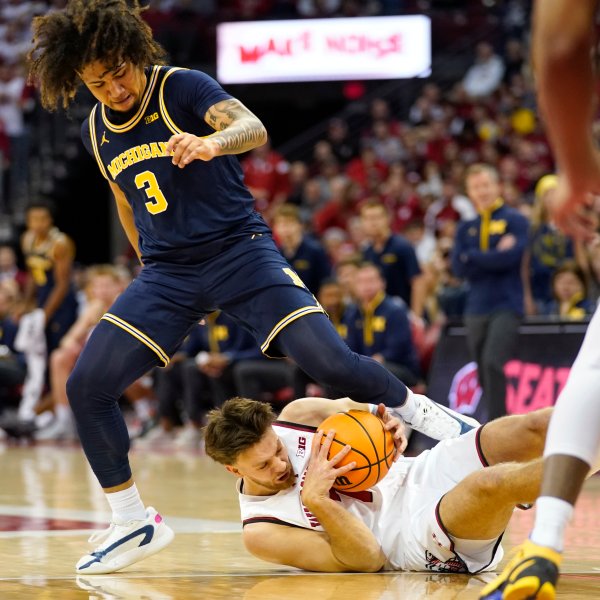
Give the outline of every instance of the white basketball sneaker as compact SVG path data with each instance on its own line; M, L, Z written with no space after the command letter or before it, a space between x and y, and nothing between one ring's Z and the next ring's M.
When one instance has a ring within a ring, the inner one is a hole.
M115 572L156 553L168 545L174 538L174 531L165 524L160 514L153 507L147 507L145 520L130 521L124 524L111 523L108 529L95 533L88 539L91 544L99 544L94 550L80 559L76 566L76 572L80 574L103 574Z
M439 404L424 395L412 393L417 405L417 410L410 422L403 419L409 427L433 439L439 440L455 438L479 426L479 422L473 418L465 416Z

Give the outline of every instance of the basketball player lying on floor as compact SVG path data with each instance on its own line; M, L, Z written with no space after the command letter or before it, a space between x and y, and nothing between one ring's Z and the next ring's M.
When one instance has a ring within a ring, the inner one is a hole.
M326 572L400 570L472 573L494 569L502 558L501 537L517 504L533 503L539 492L542 469L541 457L551 409L543 409L528 414L499 418L457 438L442 441L413 459L400 456L407 444L402 423L384 408L343 399L304 398L290 403L277 418L268 404L235 397L210 414L205 437L207 454L237 477L244 543L249 552L263 560L307 570ZM327 456L333 435L327 432L323 445L317 427L327 416L352 409L376 411L395 438L396 459L386 477L366 492L339 492L332 489L335 479L352 469L354 462L342 467L336 466L350 450L348 445L328 461Z

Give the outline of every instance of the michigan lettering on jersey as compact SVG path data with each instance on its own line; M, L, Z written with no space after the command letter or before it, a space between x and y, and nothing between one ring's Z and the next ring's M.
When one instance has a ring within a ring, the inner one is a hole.
M139 162L150 159L170 156L173 153L169 153L166 148L168 142L149 142L151 143L138 145L128 149L115 157L107 166L113 180L124 170L128 167Z

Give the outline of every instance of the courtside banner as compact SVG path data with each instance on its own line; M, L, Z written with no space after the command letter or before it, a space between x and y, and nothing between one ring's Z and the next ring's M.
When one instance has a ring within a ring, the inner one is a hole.
M257 83L332 80L395 79L429 76L431 67L431 23L428 17L421 15L396 17L378 17L221 23L217 27L217 77L221 83Z
M570 369L585 335L587 323L556 322L552 323L525 323L520 326L518 354L505 365L504 371L507 379L506 406L508 414L519 414L553 405L566 382ZM478 380L476 364L472 362L469 354L464 326L448 326L442 336L436 348L429 375L428 394L432 399L461 413L473 416L482 422L487 421L487 411Z

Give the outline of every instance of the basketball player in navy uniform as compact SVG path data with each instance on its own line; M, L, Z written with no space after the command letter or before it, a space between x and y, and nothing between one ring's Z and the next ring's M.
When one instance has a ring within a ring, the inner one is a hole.
M58 347L60 341L77 317L78 304L71 279L75 248L71 239L54 225L53 206L50 202L38 201L29 204L26 210L26 220L27 228L21 239L21 247L31 279L26 292L26 301L31 301L44 311L46 330L47 352L49 353Z
M414 428L434 438L456 437L473 426L422 396L413 394L378 363L350 351L335 331L320 305L280 254L262 217L254 211L254 200L244 184L238 159L234 155L264 144L268 134L259 119L203 72L161 66L165 54L140 16L139 3L122 0L71 0L65 9L34 19L34 46L30 56L32 77L38 82L44 107L68 106L82 81L98 101L82 128L83 143L96 160L115 197L120 220L144 267L139 275L103 317L90 338L68 382L67 391L84 451L113 511L113 523L107 531L92 538L98 546L79 561L75 569L80 573L106 573L116 571L160 550L170 542L174 534L154 509L144 507L133 481L128 459L129 437L117 401L123 389L157 364L164 366L193 326L206 314L220 308L254 335L266 356L291 356L309 376L361 401L396 406L399 415Z

